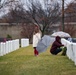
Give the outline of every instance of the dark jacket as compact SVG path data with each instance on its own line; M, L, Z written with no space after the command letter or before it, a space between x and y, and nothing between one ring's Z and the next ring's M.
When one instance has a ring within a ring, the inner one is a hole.
M58 35L53 43L51 48L50 51L51 52L55 51L56 49L62 47L60 46L65 46L61 43L61 39Z

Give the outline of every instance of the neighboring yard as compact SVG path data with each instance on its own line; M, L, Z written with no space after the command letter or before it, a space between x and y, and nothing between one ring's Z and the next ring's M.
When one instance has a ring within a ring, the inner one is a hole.
M35 57L33 53L33 49L31 45L29 46L24 48L20 48L19 50L13 52L2 57L0 57L0 75L76 75L76 67L72 61L70 60L65 56L61 56L61 54L56 55L58 56L52 55L50 54L49 49L45 52L40 54L39 56Z

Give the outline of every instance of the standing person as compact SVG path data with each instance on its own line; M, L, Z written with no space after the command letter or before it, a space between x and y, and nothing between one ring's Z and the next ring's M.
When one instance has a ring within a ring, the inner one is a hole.
M39 28L40 27L36 25L34 30L33 37L33 42L34 54L36 57L38 55L38 51L36 49L38 43L41 38L41 32Z
M51 48L50 51L53 55L56 55L63 50L62 49L61 47L64 46L61 42L61 39L58 35L53 43Z

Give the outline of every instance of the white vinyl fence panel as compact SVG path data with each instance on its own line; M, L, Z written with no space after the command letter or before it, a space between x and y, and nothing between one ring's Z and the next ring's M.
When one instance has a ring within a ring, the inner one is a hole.
M1 42L0 45L0 56L2 56L16 50L19 49L19 39L15 39L17 40L12 40L4 42Z
M29 46L29 39L25 38L22 38L21 41L21 47L24 47Z
M73 61L74 61L74 62L76 66L76 43L70 42L64 39L61 39L62 44L64 44L67 48L67 52L66 53L67 57Z
M75 65L76 65L76 43L73 43L73 53Z
M14 39L16 40L10 40L5 42L1 42L0 45L0 56L2 56L14 51L18 49L19 49L19 39ZM22 39L21 40L21 47L24 47L29 46L29 39L24 38Z

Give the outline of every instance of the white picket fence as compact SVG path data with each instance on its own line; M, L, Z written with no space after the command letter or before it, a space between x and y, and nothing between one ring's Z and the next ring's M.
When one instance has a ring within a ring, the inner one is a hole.
M4 56L5 55L18 49L19 49L19 39L15 39L17 40L12 40L4 42L1 42L0 45L0 56ZM21 47L24 47L29 46L29 39L21 39Z
M67 51L66 54L68 58L72 60L75 64L76 66L76 43L70 42L64 39L61 39L62 43L67 47Z

